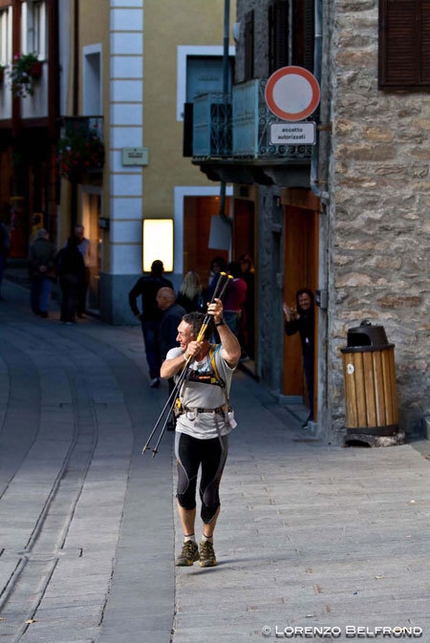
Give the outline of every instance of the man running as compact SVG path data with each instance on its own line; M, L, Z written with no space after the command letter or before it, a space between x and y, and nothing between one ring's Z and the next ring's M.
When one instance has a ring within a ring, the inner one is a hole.
M215 566L217 562L213 545L213 535L220 509L219 487L228 452L229 433L235 425L228 403L232 377L241 355L241 349L238 340L223 320L223 305L219 298L208 305L208 313L212 316L220 338L220 344L212 345L209 340L213 332L212 324L208 325L202 341L196 341L205 316L201 313L193 312L185 315L178 327L177 339L180 347L173 348L168 352L160 372L162 378L179 377L186 362L190 360L186 377L178 392L175 450L178 470L177 501L179 515L184 535L184 543L181 552L176 560L176 566L189 566L198 560L201 567ZM200 492L203 532L199 548L195 536L196 496L197 476L201 467Z

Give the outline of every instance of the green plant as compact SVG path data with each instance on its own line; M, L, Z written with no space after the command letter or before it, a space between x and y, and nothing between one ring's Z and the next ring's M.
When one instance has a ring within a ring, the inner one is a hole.
M70 180L80 180L84 172L93 169L100 169L104 166L105 152L103 143L96 128L87 131L77 128L75 130L60 139L58 143L58 158L61 174Z
M16 54L13 59L11 66L8 72L9 77L11 81L12 89L18 97L34 96L34 88L33 84L34 78L40 75L40 62L36 53L30 53L28 54Z

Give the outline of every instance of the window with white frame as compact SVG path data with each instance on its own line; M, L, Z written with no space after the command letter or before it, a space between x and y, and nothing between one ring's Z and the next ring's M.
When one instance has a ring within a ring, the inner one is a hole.
M212 91L222 91L223 81L223 47L219 46L185 46L179 45L178 49L177 72L177 120L181 122L184 118L184 104L188 102L192 102L194 95L201 93L206 93ZM229 47L229 88L231 89L233 70L233 63L235 51L235 47Z
M3 66L10 64L12 57L12 36L11 32L12 26L12 7L8 7L0 10L0 64Z
M46 58L46 51L47 47L46 42L47 33L46 0L29 0L23 4L22 11L23 38L25 53L36 53L41 61Z

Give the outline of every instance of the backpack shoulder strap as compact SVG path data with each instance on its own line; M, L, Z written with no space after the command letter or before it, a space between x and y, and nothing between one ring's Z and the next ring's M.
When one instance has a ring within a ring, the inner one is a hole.
M220 346L219 344L212 344L209 350L209 355L211 367L214 373L216 379L222 388L225 388L225 383L220 376L217 368L216 363L215 355L217 350L219 350Z

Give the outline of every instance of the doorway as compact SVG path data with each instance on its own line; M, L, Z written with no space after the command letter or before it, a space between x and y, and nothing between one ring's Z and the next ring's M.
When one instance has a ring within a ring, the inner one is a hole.
M204 289L208 288L211 260L216 256L221 256L227 263L229 260L229 250L209 248L209 242L211 230L211 218L219 215L219 196L186 196L184 200L183 235L183 276L190 270L196 271L199 275ZM226 211L229 212L229 198L226 197Z
M316 204L310 199L309 207L300 206L289 204L284 207L284 299L289 306L296 306L296 291L302 288L309 288L314 294L318 284L319 224L319 210L310 208ZM307 393L303 369L303 362L300 335L297 333L289 337L284 334L283 379L283 394L287 396L302 397L306 405L310 406ZM314 393L313 397L314 419L317 420L317 404L318 394L317 387L318 341L318 310L315 305L314 342L315 349L314 358Z
M89 278L86 305L86 309L93 313L98 314L100 310L100 297L99 293L100 279L100 275L102 268L102 235L99 226L99 222L101 214L101 195L98 191L94 192L87 191L88 187L85 185L83 194L82 211L82 223L84 227L84 233L90 242L89 265Z

